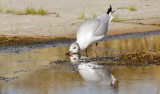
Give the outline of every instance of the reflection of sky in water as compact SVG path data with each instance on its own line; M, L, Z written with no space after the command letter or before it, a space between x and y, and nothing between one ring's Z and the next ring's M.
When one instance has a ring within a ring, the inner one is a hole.
M88 94L92 93L95 94L99 93L106 94L150 94L159 94L160 83L159 78L160 80L160 75L157 74L160 69L160 67L158 66L145 66L147 67L140 68L135 72L137 73L133 73L133 69L134 70L138 69L135 67L132 68L132 71L129 70L130 67L123 67L123 69L119 68L113 72L116 72L115 75L119 81L119 87L114 89L109 86L106 86L92 82L84 81L81 77L79 73L72 73L68 74L67 72L58 72L59 75L64 75L63 78L59 77L56 78L54 73L48 73L48 71L53 71L48 69L47 70L46 72L41 72L44 70L39 71L39 73L34 73L34 76L31 81L31 79L27 80L28 79L24 80L24 79L20 82L14 81L16 82L2 83L5 85L1 86L1 94L65 94ZM47 78L49 74L51 78L49 81ZM146 73L151 70L152 70L152 72L148 74ZM65 74L65 73L68 75L67 77ZM72 75L77 75L75 76Z
M64 47L60 46L61 47L52 47L39 49L35 49L18 53L0 53L0 77L4 77L8 78L13 77L18 77L18 79L5 82L2 80L0 80L0 93L3 94L65 94L91 94L89 93L96 94L152 94L159 94L160 92L159 87L160 89L160 66L156 65L147 66L139 67L130 67L125 66L116 68L111 71L119 82L119 87L115 89L109 86L105 86L96 82L85 81L78 71L74 72L66 71L66 69L63 65L49 64L53 61L60 60L65 60L69 61L69 57L63 55L68 51L68 47ZM124 52L130 52L134 50L160 50L160 42L156 42L160 40L160 36L159 35L155 36L151 36L144 38L131 38L116 40L112 40L104 42L99 43L98 53L99 57L108 55L117 54ZM92 45L88 50L90 57L95 57L93 50L96 45ZM82 51L82 55L86 55Z
M24 93L28 94L26 93L31 94L39 94L37 92L32 89L28 88L19 88L12 86L14 87L10 86L5 90L5 89L1 91L1 94L26 94Z

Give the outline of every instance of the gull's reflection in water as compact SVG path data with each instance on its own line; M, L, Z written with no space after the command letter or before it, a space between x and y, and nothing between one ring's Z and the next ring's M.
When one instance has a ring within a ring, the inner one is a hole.
M98 64L98 61L94 61L90 60L86 57L85 56L81 56L78 54L72 54L74 55L70 56L71 63L76 64L78 64L78 70L80 74L85 81L92 82L107 86L117 87L118 86L116 78L114 76L107 67L107 66L102 65Z

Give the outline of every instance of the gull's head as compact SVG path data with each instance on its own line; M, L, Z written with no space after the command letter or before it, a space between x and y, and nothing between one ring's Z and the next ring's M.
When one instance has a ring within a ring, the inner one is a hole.
M74 54L79 53L80 49L79 44L77 42L73 42L75 43L72 43L69 49L69 52L65 54L67 55L71 55Z

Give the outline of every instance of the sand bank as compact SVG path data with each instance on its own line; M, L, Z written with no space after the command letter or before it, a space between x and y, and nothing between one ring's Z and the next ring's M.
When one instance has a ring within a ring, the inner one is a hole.
M94 14L95 15L100 15L106 12L110 3L113 7L113 9L119 9L112 15L114 16L118 15L118 20L121 20L118 22L113 22L109 25L109 29L107 35L112 35L137 32L142 32L160 30L160 15L159 11L160 9L159 5L160 1L158 0L123 0L125 1L117 0L99 0L66 0L31 0L1 0L0 3L0 8L4 10L0 13L0 35L3 36L1 35L8 37L22 37L43 38L49 38L47 39L61 37L75 38L76 31L77 31L79 26L88 19L92 19ZM31 7L35 8L35 9L40 7L47 11L49 13L46 15L19 15L11 13L8 13L2 12L8 9L21 10L23 10L27 7ZM130 10L131 5L132 6L137 9L135 10L137 11L130 11ZM80 18L79 20L79 18L83 13L85 18L86 19ZM1 37L1 41L3 40Z

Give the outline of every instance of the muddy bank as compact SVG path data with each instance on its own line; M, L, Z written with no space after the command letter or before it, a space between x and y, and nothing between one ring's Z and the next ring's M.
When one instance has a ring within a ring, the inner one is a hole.
M124 53L118 56L112 57L107 57L105 58L105 57L98 60L100 64L109 65L114 65L118 66L116 65L129 66L138 66L143 65L141 66L154 65L160 65L160 57L159 59L160 55L160 51L132 51L134 52L130 52ZM111 61L105 62L106 59L107 61L107 59ZM111 59L113 60L110 60Z
M73 41L77 39L70 37L59 37L43 36L30 37L28 36L12 36L0 35L0 46L5 46L20 45L28 45L41 43L45 44L43 43L54 43L55 41L59 41L59 42L63 40L67 40L66 41L68 40L68 42L66 43L70 44L72 40ZM147 36L160 34L160 31L158 30L156 31L141 32L131 33L119 34L113 35L115 34L111 35L106 35L102 40L102 41L105 40L119 39L122 38L137 37L142 37Z
M53 41L55 41L60 40L58 41L63 40L68 39L68 40L72 38L58 37L47 37L45 36L41 37L43 36L36 37L22 36L9 36L1 35L0 38L0 46L5 46L20 45L30 45L34 44L45 43Z
M75 63L74 61L74 63L70 61L61 61L63 60L52 61L51 64L59 64L65 66L69 69L69 68L73 68L77 66L78 64L85 63L93 63L101 65L112 66L110 67L115 66L141 66L156 65L160 65L160 51L133 51L135 52L130 52L122 53L121 55L109 56L105 57L89 58L89 57L81 59L77 62Z
M42 42L45 42L49 40L51 40L51 38L47 37L49 38L42 38L44 37L40 38L27 37L23 36L24 37L20 36L9 36L1 35L0 38L0 44L1 46L14 45L22 45L27 44L25 45L30 44Z
M121 63L118 64L125 65L145 65L154 64L158 64L159 66L160 62L160 51L155 51L153 52L134 52L126 53L121 56L117 57L115 60L117 60L121 62Z

